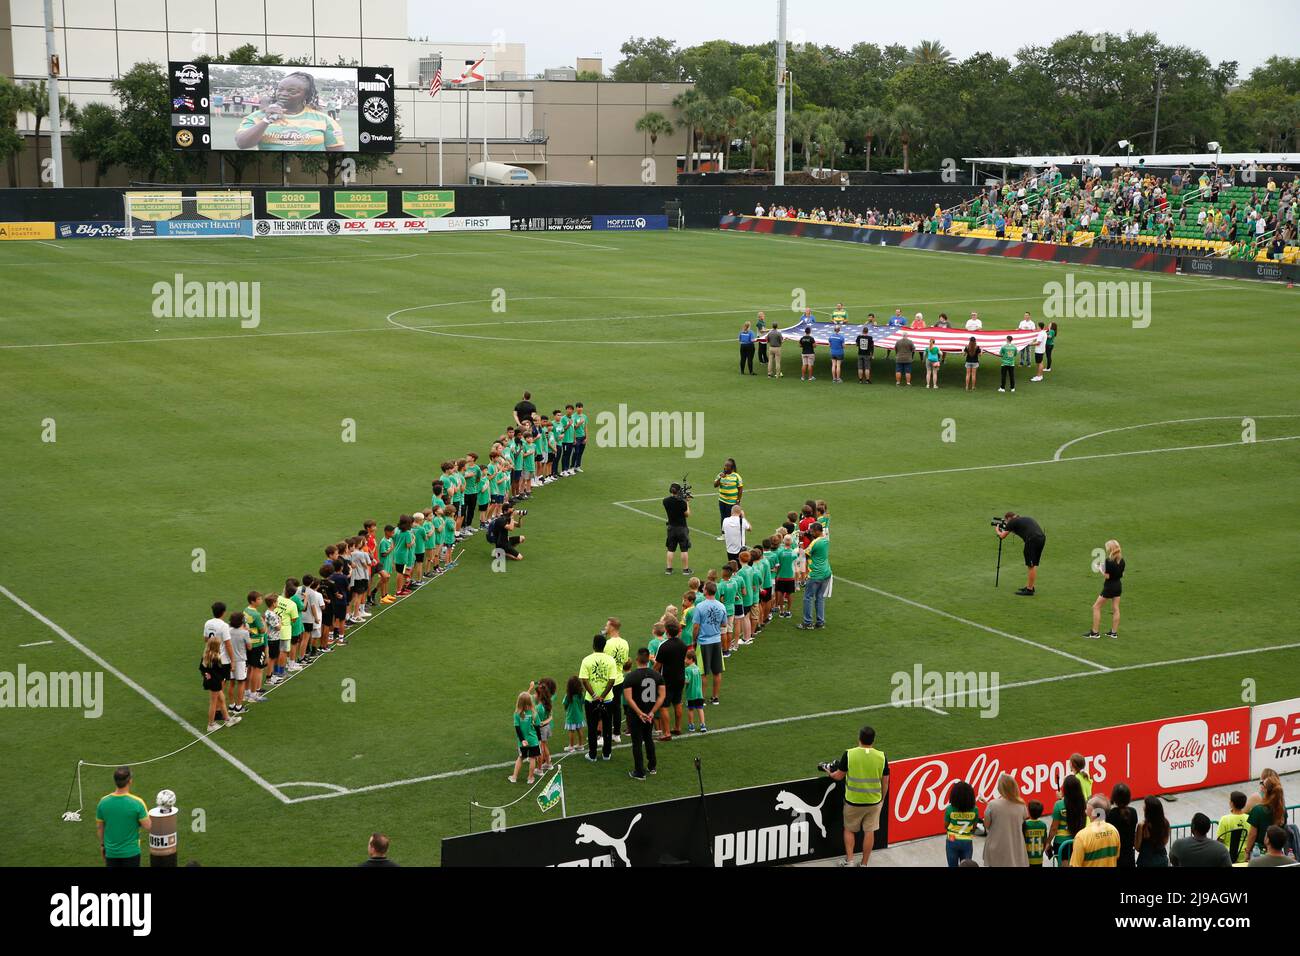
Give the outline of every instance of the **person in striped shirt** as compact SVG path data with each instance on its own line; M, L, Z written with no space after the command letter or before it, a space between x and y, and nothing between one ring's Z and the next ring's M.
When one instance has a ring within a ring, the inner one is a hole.
M742 478L736 470L736 464L734 459L728 458L724 463L723 469L712 484L718 490L720 517L720 522L724 522L732 514L732 507L739 503L743 494L744 487Z
M1089 823L1074 835L1072 852L1069 865L1073 867L1116 867L1120 848L1120 838L1118 830L1105 820L1110 807L1110 801L1099 793L1088 800L1087 807Z
M235 134L235 144L240 150L279 151L345 151L346 143L342 128L336 120L321 108L314 78L306 72L298 71L287 75L278 83L274 100L249 114L241 123Z

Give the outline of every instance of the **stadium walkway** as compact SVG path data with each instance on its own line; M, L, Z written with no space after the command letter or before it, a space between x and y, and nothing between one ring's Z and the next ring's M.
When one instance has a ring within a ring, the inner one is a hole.
M1214 821L1229 810L1228 794L1235 789L1249 794L1258 790L1258 780L1248 780L1238 784L1170 795L1165 802L1166 815L1174 828L1186 827L1195 813L1204 812ZM892 845L886 849L873 851L869 867L943 867L947 865L943 837L937 836ZM1281 777L1288 805L1295 803L1300 792L1300 773L1290 773ZM983 864L983 838L976 837L974 860ZM835 866L838 860L832 859L799 864L794 864L800 866ZM1141 800L1137 799L1133 802L1141 817ZM1045 818L1049 817L1051 808L1046 808Z

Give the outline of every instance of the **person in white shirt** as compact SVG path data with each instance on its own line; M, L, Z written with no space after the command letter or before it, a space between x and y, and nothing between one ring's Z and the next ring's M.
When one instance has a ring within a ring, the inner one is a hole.
M1034 331L1036 327L1029 312L1025 312L1023 317L1018 326L1018 330L1023 331ZM1029 366L1031 363L1030 357L1031 347L1027 345L1021 351L1019 364L1023 366Z
M1031 378L1031 382L1039 382L1043 381L1045 355L1048 335L1044 322L1038 322L1034 347L1034 354L1037 365L1037 375Z
M759 202L755 208L754 214L756 217L760 217L764 216L766 211L761 202Z
M211 608L213 616L204 623L203 636L205 642L212 637L216 637L220 643L219 666L225 670L222 678L227 712L234 714L240 713L243 708L235 709L231 706L235 698L235 691L232 673L232 663L234 659L230 629L224 618L227 609L223 602L214 602Z
M972 312L965 326L966 330L970 332L982 331L982 322L978 316L978 313Z
M729 561L738 561L739 554L745 547L745 535L752 527L744 516L744 512L740 505L733 505L731 516L722 522L723 538Z

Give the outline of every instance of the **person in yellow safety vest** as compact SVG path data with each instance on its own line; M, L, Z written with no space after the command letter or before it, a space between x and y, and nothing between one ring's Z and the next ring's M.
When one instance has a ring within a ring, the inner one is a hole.
M1092 797L1093 781L1088 771L1085 758L1079 753L1074 753L1070 758L1070 770L1078 778L1082 788L1085 802Z
M863 836L861 866L868 865L874 839L874 833L879 827L880 814L888 794L889 767L885 754L874 748L875 732L871 726L863 726L859 732L859 746L848 750L835 762L819 765L832 779L845 781L845 802L843 810L845 858L840 862L840 866L853 866L856 835L861 832Z

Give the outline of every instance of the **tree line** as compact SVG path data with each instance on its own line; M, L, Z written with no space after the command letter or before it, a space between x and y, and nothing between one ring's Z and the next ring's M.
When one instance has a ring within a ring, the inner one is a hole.
M1197 49L1163 44L1155 33L1091 34L1076 32L1044 46L1022 46L1013 60L981 52L958 62L939 41L925 41L913 47L860 43L844 49L829 45L804 44L787 50L793 102L786 131L795 148L794 167L829 166L846 169L938 168L945 159L979 155L1104 154L1120 152L1118 140L1132 141L1136 152L1157 152L1207 152L1207 142L1218 141L1223 152L1300 150L1300 58L1273 56L1242 80L1235 60L1214 64ZM776 44L744 45L718 39L683 49L666 38L631 38L621 46L622 60L610 71L610 80L646 82L694 82L694 89L677 98L676 126L686 130L691 151L719 152L725 165L771 168L775 140ZM637 129L657 137L675 129L673 121L658 113L641 117Z

